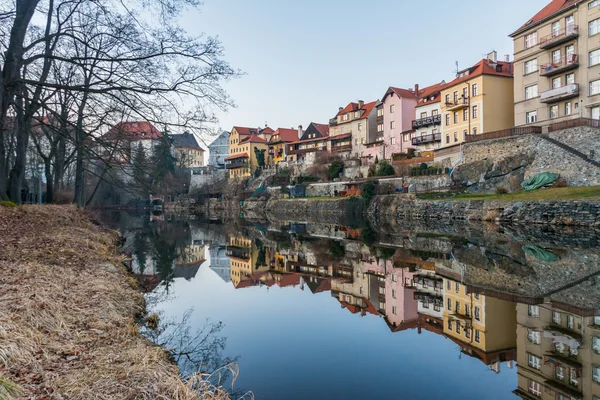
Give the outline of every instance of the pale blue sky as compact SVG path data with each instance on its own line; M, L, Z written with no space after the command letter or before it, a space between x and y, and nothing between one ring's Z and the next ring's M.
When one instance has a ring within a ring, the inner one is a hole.
M512 41L508 36L551 0L464 0L457 2L442 0L418 1L390 0L368 1L360 0L205 0L201 11L188 13L183 18L183 26L193 32L219 36L225 48L225 58L234 67L243 70L246 75L224 85L238 107L220 115L220 127L229 131L233 125L252 126L263 125L266 120L272 128L305 126L312 121L325 123L336 114L338 107L357 100L372 101L382 97L388 86L413 87L417 82L421 87L453 78L457 60L461 69L472 65L494 49L500 57L513 51Z

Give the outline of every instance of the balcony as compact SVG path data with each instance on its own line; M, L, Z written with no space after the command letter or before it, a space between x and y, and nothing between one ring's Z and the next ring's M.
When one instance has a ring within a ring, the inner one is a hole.
M226 162L226 169L247 168L249 166L247 158L235 158L237 159L230 160Z
M571 84L560 87L546 91L542 92L540 96L540 102L545 103L550 103L568 99L579 95L579 84Z
M303 154L314 152L323 151L327 150L326 146L321 146L319 147L314 147L294 149L288 151L289 156L290 155L294 155Z
M412 145L415 146L420 145L437 142L441 142L441 133L436 133L434 134L425 135L418 137L416 137L412 138Z
M432 125L437 125L441 124L441 114L437 114L439 115L435 115L415 120L412 121L412 129L416 129Z
M579 33L578 26L576 25L571 25L566 28L540 39L540 49L549 49L569 41L578 37Z
M332 146L331 151L334 152L340 152L351 151L352 149L352 145L350 144L346 145L340 145Z
M540 76L551 77L562 73L579 67L579 60L578 55L571 55L562 58L556 62L552 62L547 64L542 65L540 69Z
M467 97L463 97L461 98L455 99L454 101L446 102L445 104L447 112L448 111L455 111L469 107L469 98Z

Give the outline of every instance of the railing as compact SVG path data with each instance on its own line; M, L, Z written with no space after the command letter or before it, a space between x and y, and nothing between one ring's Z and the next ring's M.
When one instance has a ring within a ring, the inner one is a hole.
M571 25L557 32L542 38L540 40L539 44L540 48L545 49L558 45L578 36L579 36L579 30L577 25Z
M578 119L573 119L561 122L553 123L548 126L548 131L550 132L577 127L585 127L600 128L600 120L587 118L576 118Z
M442 119L441 118L441 114L437 114L439 115L435 115L418 119L412 121L412 129L416 129L418 128L436 124L441 124Z
M579 93L579 84L570 84L560 87L542 92L540 96L540 102L547 103L562 100L571 97L577 96Z
M332 146L331 150L332 152L336 152L351 151L352 149L352 145L350 144L346 145L344 145Z
M288 154L291 155L300 154L304 154L312 152L323 151L328 149L324 146L320 147L312 147L308 148L300 149L289 150Z
M526 126L524 127L518 127L474 135L469 134L465 135L465 142L468 143L486 140L488 140L509 137L530 134L542 134L542 128L538 126Z
M237 160L227 161L226 164L225 168L228 169L242 168L243 167L245 168L249 166L247 159L235 159Z
M447 109L451 110L455 110L461 108L468 107L469 105L469 98L467 97L463 97L449 102L445 102L445 105Z
M546 64L543 64L540 68L540 76L552 76L560 73L569 69L575 68L579 66L579 58L577 54L566 56L555 62L554 61Z
M424 144L441 141L441 133L436 133L434 134L430 134L412 138L412 145L415 145L413 146Z

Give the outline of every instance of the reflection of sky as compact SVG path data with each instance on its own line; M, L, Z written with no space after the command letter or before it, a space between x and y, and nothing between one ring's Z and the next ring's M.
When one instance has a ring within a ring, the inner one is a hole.
M453 399L514 399L512 392L517 386L516 369L509 369L503 363L501 374L496 374L479 360L460 354L458 346L444 337L425 331L420 335L414 330L392 334L382 318L370 315L361 317L341 308L340 303L327 292L314 295L307 289L273 287L269 289L256 287L235 290L232 284L223 282L209 267L209 262L205 262L196 276L190 283L178 278L172 286L174 299L160 306L168 315L177 317L190 307L194 308L193 320L200 328L207 318L225 323L222 333L228 340L224 356L241 356L239 361L240 375L235 387L253 390L257 399Z

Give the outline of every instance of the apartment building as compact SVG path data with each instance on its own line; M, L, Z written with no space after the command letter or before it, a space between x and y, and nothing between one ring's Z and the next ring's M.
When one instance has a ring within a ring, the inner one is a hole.
M229 156L224 159L226 169L229 171L230 178L239 178L250 177L258 165L257 151L264 152L264 158L266 163L268 155L268 142L274 132L271 128L267 127L262 129L234 126L229 136Z
M378 131L383 132L384 152L384 158L390 159L393 153L406 153L408 149L413 148L412 139L415 132L412 127L412 121L414 117L415 108L417 104L419 91L419 86L416 84L414 89L403 89L390 86L382 97L381 104L378 108L378 112L383 118L378 121Z
M287 149L286 145L293 142L297 140L299 135L299 131L295 129L278 128L271 136L268 145L269 149L268 152L268 164L274 165L282 161L285 161L287 156Z
M415 107L415 118L412 122L412 129L416 132L411 140L413 146L419 151L434 150L440 147L442 139L441 134L442 117L441 110L441 90L444 86L446 82L442 81L441 83L425 88L422 91L419 95L419 99Z
M365 145L368 141L369 131L376 129L375 122L376 117L374 110L376 102L365 103L361 99L357 102L351 102L345 108L340 107L337 115L329 123L330 130L329 145L328 147L331 152L354 157L362 157L365 150Z
M519 126L529 124L543 125L581 117L600 119L600 0L553 0L521 27L510 35L514 41L515 71L514 86L515 102L514 107L515 125Z
M319 152L326 151L329 137L329 125L311 122L311 123L305 131L302 130L302 126L299 127L298 140L288 144L287 160L293 162L304 162L308 164L313 164L316 160L316 156Z
M445 85L441 92L442 134L441 148L457 145L464 142L467 134L474 135L511 128L514 124L513 75L513 64L508 61L508 56L502 61L498 61L496 52L494 51L473 66L458 72L457 77L452 81Z

